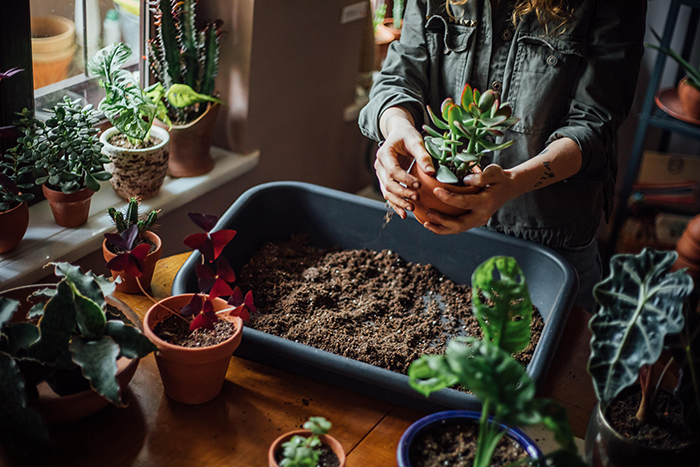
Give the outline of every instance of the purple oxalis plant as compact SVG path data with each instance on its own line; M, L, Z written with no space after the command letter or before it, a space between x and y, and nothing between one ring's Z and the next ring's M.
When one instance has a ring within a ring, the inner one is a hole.
M121 271L136 277L141 277L145 268L145 260L150 250L150 245L145 242L133 247L139 233L138 225L132 225L120 234L110 233L105 233L104 235L108 242L114 246L124 251L124 253L119 254L110 260L106 265L110 270Z

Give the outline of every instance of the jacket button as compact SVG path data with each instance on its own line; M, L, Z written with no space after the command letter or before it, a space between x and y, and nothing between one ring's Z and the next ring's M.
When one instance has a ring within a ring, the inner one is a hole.
M500 81L496 80L492 82L491 87L494 91L499 92L500 92L502 88L502 84Z
M504 41L508 41L512 39L513 35L512 31L510 29L506 29L502 31L501 37Z
M558 62L558 58L553 55L549 55L546 60L546 63L550 66L555 66Z

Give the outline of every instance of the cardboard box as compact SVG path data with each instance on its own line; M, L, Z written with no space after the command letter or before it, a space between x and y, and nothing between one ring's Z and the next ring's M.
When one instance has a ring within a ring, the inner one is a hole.
M659 183L680 182L692 180L695 181L700 181L700 158L695 156L673 153L662 153L651 151L645 151L643 157L638 176L638 182L643 183Z

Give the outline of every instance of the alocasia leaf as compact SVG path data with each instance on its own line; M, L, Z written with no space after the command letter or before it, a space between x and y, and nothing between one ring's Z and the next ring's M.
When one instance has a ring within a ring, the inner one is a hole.
M117 406L123 407L120 397L120 388L116 378L117 368L116 360L120 352L119 345L108 336L103 336L97 340L87 340L80 336L76 336L72 340L69 347L73 360L81 369L83 376L89 381L92 388L105 398Z
M472 301L473 311L484 333L484 339L492 342L505 351L512 354L523 350L530 344L530 327L532 319L533 308L524 274L513 257L497 256L489 259L476 268L472 276Z
M635 382L641 366L655 363L661 355L666 335L680 333L684 324L683 309L684 301L693 289L693 281L684 271L668 272L678 256L674 251L661 252L645 248L639 255L623 254L614 256L610 262L611 273L605 280L595 286L593 293L601 308L589 323L592 334L588 371L592 378L597 396L604 406L608 406L622 390Z
M105 334L110 337L119 345L122 355L128 358L142 358L152 352L156 351L157 347L145 336L139 330L133 326L127 325L120 321L112 320L107 322Z

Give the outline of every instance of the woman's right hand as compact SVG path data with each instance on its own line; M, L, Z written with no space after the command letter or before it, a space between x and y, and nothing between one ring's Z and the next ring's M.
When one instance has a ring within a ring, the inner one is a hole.
M420 181L406 171L414 158L418 167L428 174L435 173L431 158L425 148L422 137L415 127L410 113L399 107L392 107L383 112L380 121L380 127L386 139L384 143L377 152L374 166L383 196L402 219L406 218L406 210L413 211L413 205L410 201L418 201L418 196L417 190L420 186Z

